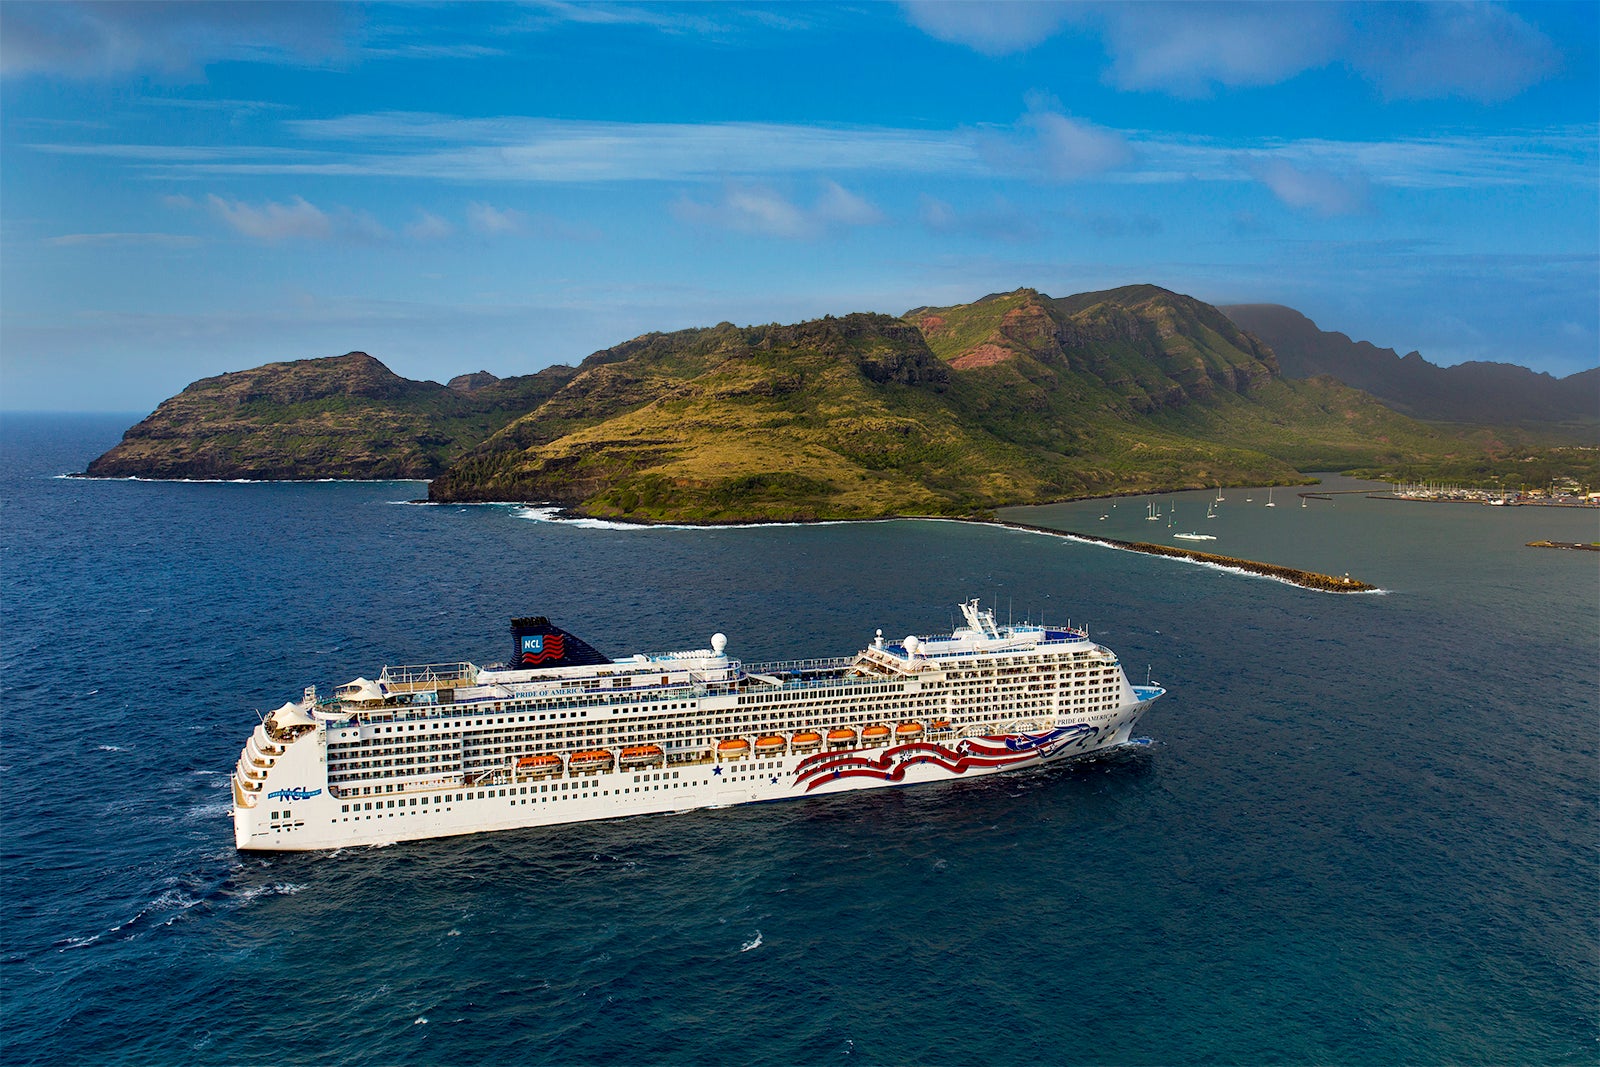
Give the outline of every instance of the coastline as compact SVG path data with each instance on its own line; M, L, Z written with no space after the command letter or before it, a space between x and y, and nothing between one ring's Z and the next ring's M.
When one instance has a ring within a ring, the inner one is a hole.
M591 515L569 506L547 501L508 500L502 501L440 501L419 498L406 503L441 506L504 506L551 509L549 521L566 522L594 521L644 528L715 529L913 520L958 522L1065 537L1110 548L1189 561L1246 574L1274 579L1320 592L1353 593L1380 591L1378 587L1347 575L1335 576L1270 563L1145 542L1134 542L986 516L897 515L850 518L687 520L655 520ZM166 479L131 476L92 476L80 473L57 476L109 481L174 482L190 484L264 484L277 481L310 482L362 482L383 483L427 481L423 479ZM1192 491L1186 488L1082 496L1047 502L1057 503L1126 498ZM1319 478L1290 484L1320 484Z

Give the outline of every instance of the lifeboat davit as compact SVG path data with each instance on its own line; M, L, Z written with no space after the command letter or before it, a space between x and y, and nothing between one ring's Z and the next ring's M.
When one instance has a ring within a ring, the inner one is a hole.
M873 724L862 730L861 739L864 744L880 744L886 741L890 735L890 729L886 725L878 724Z
M923 726L917 722L904 722L897 724L894 732L897 739L913 739L920 736L923 732Z
M857 736L855 730L850 728L836 728L830 730L827 735L828 744L832 747L845 747L855 744Z
M791 747L795 752L810 751L816 748L820 743L822 739L821 735L815 731L802 731L794 734L791 739Z
M558 756L546 754L534 756L525 756L518 759L517 768L520 773L537 775L548 774L559 770L562 762Z
M633 766L653 763L659 760L663 753L660 746L652 744L651 745L635 746L624 748L621 753L621 763L625 766Z
M758 738L755 744L755 752L759 755L769 755L783 752L786 743L784 737L772 735Z
M601 749L575 752L569 757L568 765L571 770L576 772L593 771L608 767L613 763L613 757L610 751Z
M720 741L716 747L718 758L741 758L749 754L750 747L749 742L743 739L731 738Z

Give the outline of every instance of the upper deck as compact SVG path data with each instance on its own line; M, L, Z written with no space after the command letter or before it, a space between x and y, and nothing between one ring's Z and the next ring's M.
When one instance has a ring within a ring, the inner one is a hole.
M335 698L317 705L317 717L327 720L389 720L427 717L530 701L556 707L695 699L756 689L765 692L807 690L920 676L984 660L1002 661L1036 653L1090 655L1101 647L1090 641L1087 630L1070 626L996 625L992 612L978 609L976 600L960 605L967 624L948 633L886 642L880 629L873 643L853 657L819 658L746 664L725 654L726 637L714 634L712 648L642 655L597 664L521 669L500 666L480 667L468 661L384 667L376 682L360 679L340 687Z

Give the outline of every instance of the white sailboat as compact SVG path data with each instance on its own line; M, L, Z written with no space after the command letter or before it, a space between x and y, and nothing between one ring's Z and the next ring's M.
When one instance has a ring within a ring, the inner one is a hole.
M1275 504L1272 499L1272 490L1269 486L1269 500L1265 506L1268 507L1275 507Z

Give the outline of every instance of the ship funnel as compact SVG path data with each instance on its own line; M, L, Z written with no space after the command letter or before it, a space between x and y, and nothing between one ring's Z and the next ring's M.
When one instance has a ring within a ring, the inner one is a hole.
M610 659L580 639L555 626L544 616L512 619L511 627L515 647L509 665L512 670L520 669L601 664L611 663Z

